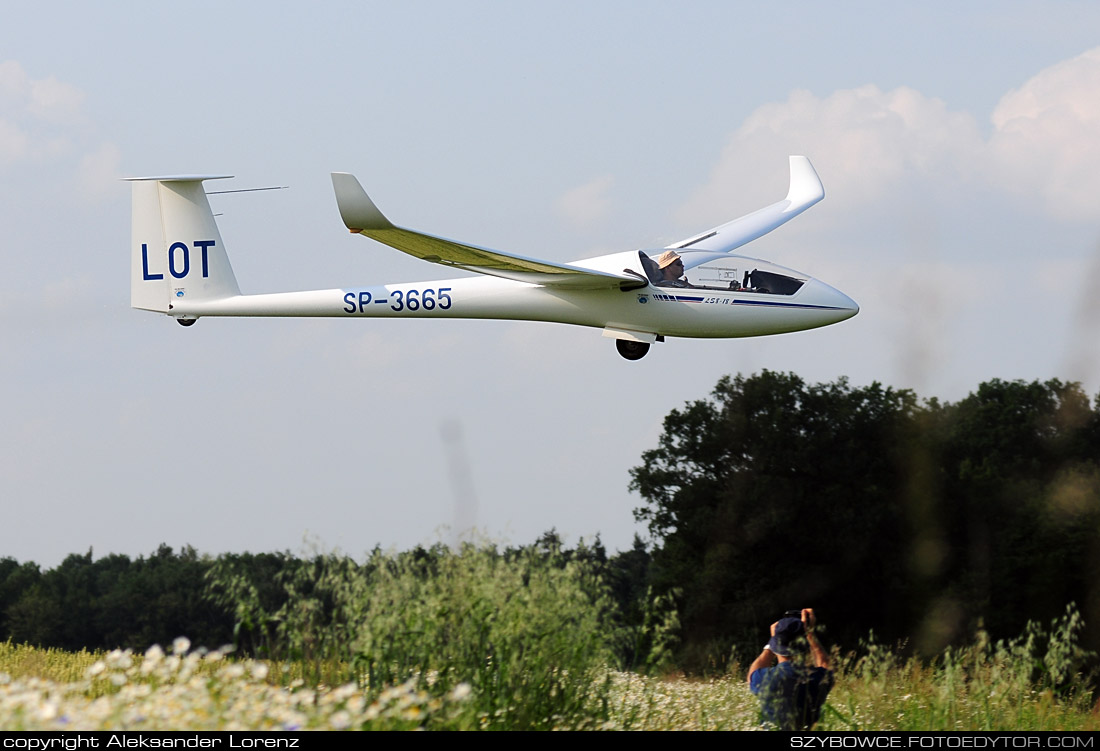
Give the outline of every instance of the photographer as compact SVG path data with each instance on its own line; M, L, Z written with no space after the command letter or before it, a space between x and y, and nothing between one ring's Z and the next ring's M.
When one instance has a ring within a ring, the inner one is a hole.
M800 611L788 611L783 618L771 625L771 638L760 655L751 664L747 677L751 691L760 697L762 720L767 726L782 730L808 730L818 720L826 698L834 683L829 657L820 645L813 633L815 622L813 609L807 608ZM814 667L797 662L791 658L803 657L808 649Z

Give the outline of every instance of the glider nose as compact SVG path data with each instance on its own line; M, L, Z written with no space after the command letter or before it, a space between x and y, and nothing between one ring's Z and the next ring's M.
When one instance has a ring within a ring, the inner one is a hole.
M846 320L856 315L859 311L859 305L844 293L819 280L813 279L805 285L806 302L833 312L835 316L833 323Z

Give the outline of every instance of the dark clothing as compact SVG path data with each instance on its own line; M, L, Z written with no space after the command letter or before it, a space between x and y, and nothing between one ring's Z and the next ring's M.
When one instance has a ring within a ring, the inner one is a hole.
M834 683L834 673L826 668L797 665L790 661L782 661L773 667L757 669L750 677L750 690L760 697L762 722L781 730L807 730L818 720L827 696Z

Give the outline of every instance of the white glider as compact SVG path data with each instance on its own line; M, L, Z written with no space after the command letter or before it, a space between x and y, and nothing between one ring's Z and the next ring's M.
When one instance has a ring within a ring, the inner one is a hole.
M858 313L858 305L843 293L808 275L731 252L787 222L825 197L823 186L807 157L790 156L790 190L782 201L664 248L624 252L565 263L535 259L450 240L395 226L382 214L352 174L331 174L340 215L348 229L418 258L481 275L438 281L267 294L241 295L202 182L227 176L199 175L133 178L131 304L135 308L165 313L186 326L205 316L349 317L506 319L555 322L601 328L626 359L637 360L665 336L708 338L760 336L815 328L844 320Z

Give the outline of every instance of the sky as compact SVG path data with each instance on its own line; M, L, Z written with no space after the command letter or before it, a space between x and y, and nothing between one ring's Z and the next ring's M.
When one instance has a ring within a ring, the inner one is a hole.
M885 3L572 2L62 3L11 3L0 31L0 451L0 555L51 567L71 553L149 555L161 542L206 553L338 550L358 557L377 545L398 550L475 535L502 544L526 544L553 527L569 544L598 535L610 550L626 549L645 528L634 521L628 473L656 443L668 411L706 397L722 375L791 370L810 382L880 383L956 401L990 378L1076 380L1093 396L1100 384L1100 5L1091 2ZM346 232L336 209L328 173L352 171L395 223L488 247L560 262L623 250L660 247L783 198L789 153L809 155L826 188L826 201L742 251L821 278L861 303L858 317L825 329L750 340L667 340L638 362L624 361L598 330L544 323L410 320L205 319L186 329L164 316L129 309L130 175L233 174L219 189L287 185L288 190L211 197L242 292L254 293L440 279L454 274Z

